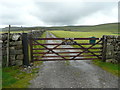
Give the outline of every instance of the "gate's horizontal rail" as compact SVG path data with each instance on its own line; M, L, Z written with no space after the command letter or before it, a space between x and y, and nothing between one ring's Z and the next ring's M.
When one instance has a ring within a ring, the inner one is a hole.
M35 40L65 40L69 38L67 38L32 38ZM69 39L76 40L100 40L102 38L71 38Z
M54 50L55 49L59 50L63 49L62 50L66 49L70 49L68 50L73 49L84 49L82 48L47 48L49 49L44 48L34 48L31 50L48 50L48 49ZM102 47L95 47L93 48L89 48L92 49L102 49ZM87 49L87 48L86 47L86 49Z
M76 59L32 59L35 61L59 61L57 60L61 61L72 60L94 60L99 58L78 58Z
M33 54L56 54L52 52L47 53L49 52L33 52ZM55 52L61 54L67 53L65 54L74 53L81 53L83 52ZM91 51L94 53L101 53L103 51ZM84 53L91 53L87 51L85 52Z
M64 45L66 44L54 43L50 43L46 44L31 44L34 45ZM94 44L86 43L77 43L81 45L92 45ZM97 45L102 45L102 43L98 43ZM77 45L77 44L73 44L73 45Z
M64 56L66 55L61 56L63 55L59 56L43 56L46 57L59 57L63 56L61 57L75 57L77 55L68 55ZM85 57L92 56L96 56L94 55L80 55L76 57ZM37 58L38 57L39 58L41 56L34 56L32 57ZM99 56L103 56L101 55L96 55Z

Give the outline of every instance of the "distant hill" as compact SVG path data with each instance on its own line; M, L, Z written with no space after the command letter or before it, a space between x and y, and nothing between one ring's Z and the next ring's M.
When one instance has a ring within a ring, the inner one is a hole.
M21 27L23 28L19 27L11 27L11 31L15 31L28 30L39 30L43 29L48 30L60 30L73 31L77 31L88 32L92 31L90 32L118 32L118 23L106 23L108 24L104 24L89 26L84 26L86 25L80 26L66 26L52 27ZM8 27L4 28L1 30L5 31L8 30Z
M118 23L112 23L108 24L104 24L92 26L81 27L81 29L76 28L79 30L84 31L94 31L98 32L96 31L109 32L117 32L118 30Z
M54 29L59 30L57 29L61 30L59 29L63 30L74 31L79 31L86 32L91 31L95 32L93 31L97 32L101 32L99 31L104 32L118 32L118 23L107 23L109 24L105 24L90 26L72 26L58 27L52 27L48 28L52 30L52 29L56 30Z

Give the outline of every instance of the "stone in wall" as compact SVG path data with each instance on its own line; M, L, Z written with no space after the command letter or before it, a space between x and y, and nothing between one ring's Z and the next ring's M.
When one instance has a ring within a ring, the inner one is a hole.
M13 55L19 54L23 54L23 50L10 50L10 54Z
M17 55L10 55L10 60L14 61L16 56Z
M15 61L16 65L20 65L18 66L23 65L23 61L21 60L17 60Z
M22 45L22 41L16 41L14 42L13 40L11 43L10 41L10 46L15 46Z
M106 58L108 58L108 59L113 57L114 47L113 45L107 45L107 51Z
M19 34L15 34L11 37L13 38L11 39L16 41L20 39L21 35Z
M16 57L17 61L19 58L19 60L23 60L23 54L19 54L21 55L17 55Z

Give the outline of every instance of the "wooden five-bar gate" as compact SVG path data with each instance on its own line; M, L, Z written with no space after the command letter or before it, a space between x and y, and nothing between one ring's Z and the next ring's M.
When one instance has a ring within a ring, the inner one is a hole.
M104 59L102 58L103 54L102 56L103 48L103 42L102 38L32 38L31 36L30 40L31 56L32 63L34 61L56 61L60 60L58 61L73 60L89 60L100 59ZM90 40L96 40L96 42L94 43L89 43ZM51 40L54 42L50 43L51 42L47 43L46 41L49 41ZM66 45L72 45L72 47L66 47ZM85 41L86 41L86 43L82 42ZM77 42L79 41L80 43ZM57 39L57 43L56 41ZM43 42L44 40L44 44Z

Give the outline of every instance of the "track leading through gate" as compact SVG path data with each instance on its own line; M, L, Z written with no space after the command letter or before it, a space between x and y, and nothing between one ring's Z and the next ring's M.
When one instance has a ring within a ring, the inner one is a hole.
M31 55L32 61L56 61L60 60L58 61L73 60L87 60L102 59L102 50L103 46L102 48L103 43L102 42L102 38L33 38L29 39L31 40ZM93 44L89 43L78 43L79 40L83 41L84 40L97 40L96 43ZM45 40L46 41L50 40L57 41L55 40L60 40L61 42L57 43L59 42L51 43L41 43L40 44L41 40ZM62 45L73 45L78 47L67 48L65 47L59 47ZM74 50L73 52L65 51L67 50ZM51 46L55 46L51 48L49 48L48 45ZM61 50L62 50L62 52L58 51ZM75 54L76 55L71 55L71 54ZM51 58L53 59L50 59Z

